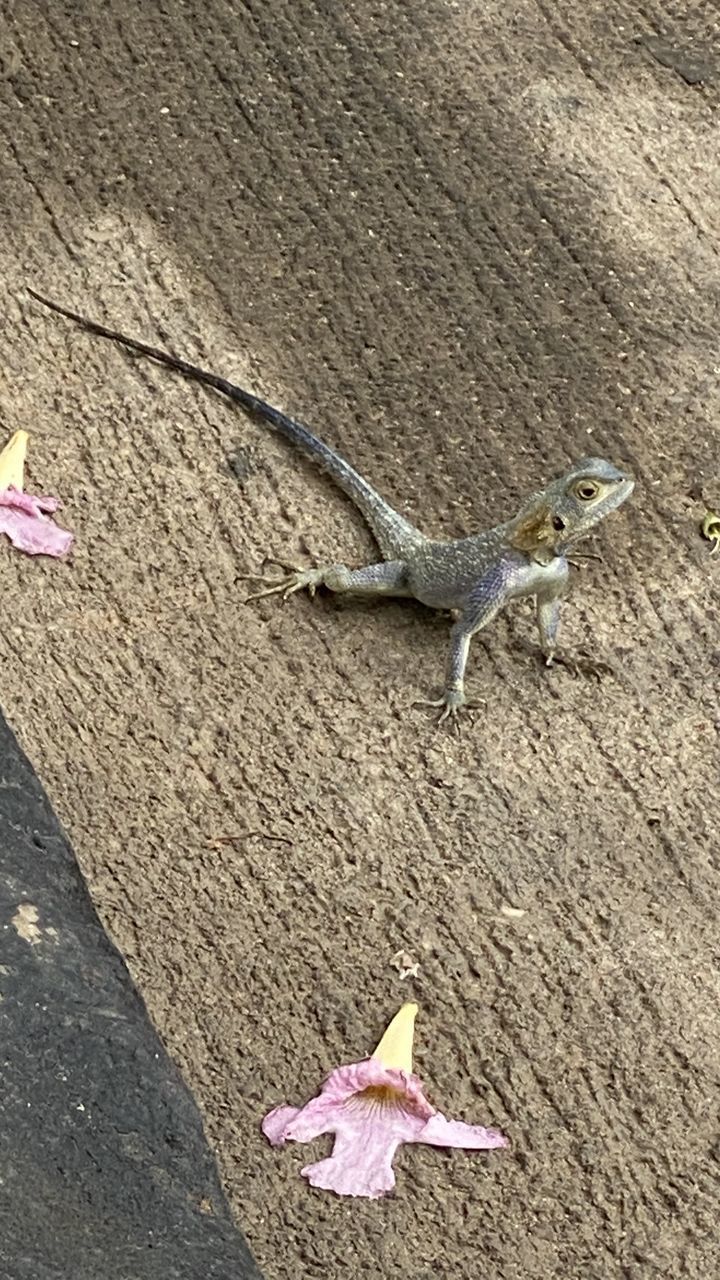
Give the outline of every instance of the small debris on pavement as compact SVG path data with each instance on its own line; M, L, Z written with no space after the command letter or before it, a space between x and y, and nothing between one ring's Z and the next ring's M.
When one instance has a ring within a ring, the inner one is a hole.
M407 951L400 950L390 959L390 964L398 971L400 979L403 980L408 977L417 978L419 973L419 962L415 961Z
M711 510L707 510L701 522L700 529L702 536L713 544L711 548L710 554L715 555L720 547L720 515Z

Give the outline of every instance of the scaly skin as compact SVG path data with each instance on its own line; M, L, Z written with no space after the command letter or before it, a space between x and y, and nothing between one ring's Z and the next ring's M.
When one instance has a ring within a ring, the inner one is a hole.
M452 628L447 673L442 698L428 704L441 708L440 721L454 715L465 702L464 679L471 637L486 626L510 600L533 595L537 603L537 622L541 647L549 666L556 654L560 601L567 588L569 555L577 543L630 496L635 484L629 475L600 458L579 460L566 474L529 499L514 518L469 538L447 541L429 539L400 515L344 459L300 423L229 381L168 353L111 330L28 290L33 298L91 332L114 341L217 390L274 428L330 475L358 507L376 538L383 560L356 570L337 564L292 572L271 581L250 600L278 593L284 598L304 588L313 595L319 585L335 592L372 596L412 597L436 609L453 611L456 619Z

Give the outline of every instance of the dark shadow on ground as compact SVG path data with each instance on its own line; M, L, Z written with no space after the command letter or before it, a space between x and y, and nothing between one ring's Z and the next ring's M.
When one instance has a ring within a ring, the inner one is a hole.
M0 1042L3 1048L0 1093L0 1270L4 1280L231 1280L259 1280L260 1275L230 1215L195 1104L155 1033L123 962L97 919L68 842L35 775L4 720L0 719L0 912L2 944L0 971Z

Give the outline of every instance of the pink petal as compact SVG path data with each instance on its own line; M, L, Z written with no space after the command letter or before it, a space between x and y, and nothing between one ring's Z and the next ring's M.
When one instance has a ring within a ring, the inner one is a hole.
M0 491L0 506L15 508L33 516L38 516L44 512L54 512L58 510L61 504L58 498L47 495L33 495L14 488L10 486L5 490Z
M277 1145L288 1140L307 1142L325 1132L334 1133L335 1141L331 1156L302 1170L312 1185L341 1194L376 1198L392 1188L396 1181L390 1164L400 1143L417 1141L432 1112L418 1079L408 1073L384 1067L373 1058L335 1069L324 1083L321 1093L302 1108L279 1107L266 1116L262 1128L269 1140Z
M314 1187L332 1191L339 1195L378 1198L395 1186L395 1177L392 1167L392 1160L401 1141L399 1137L393 1138L380 1129L374 1133L365 1132L361 1135L348 1131L337 1130L332 1155L318 1162L304 1167L300 1172Z
M369 1058L356 1063L347 1064L334 1069L323 1083L321 1096L329 1100L340 1102L370 1087L384 1087L393 1089L402 1094L408 1107L425 1119L429 1119L434 1113L434 1109L426 1099L421 1082L417 1076L399 1069L385 1067L377 1059Z
M73 542L73 535L55 525L44 512L54 512L59 506L59 499L48 496L35 496L10 488L0 492L0 533L5 533L16 548L32 555L43 554L59 558L68 552Z
M424 1142L432 1145L483 1149L506 1146L508 1140L498 1131L448 1120L433 1109L425 1097L420 1080L410 1073L383 1067L375 1058L339 1067L328 1076L319 1095L299 1109L288 1106L277 1107L265 1117L261 1129L275 1146L288 1141L307 1142L326 1132L335 1136L332 1154L319 1162L305 1166L301 1172L313 1186L344 1195L378 1198L395 1186L392 1160L400 1144Z
M261 1129L264 1135L273 1146L282 1146L286 1140L286 1128L288 1124L298 1113L298 1108L287 1105L282 1105L275 1108L264 1117L261 1125Z
M284 1135L285 1140L296 1141L304 1143L309 1142L323 1134L335 1131L335 1120L338 1110L338 1104L328 1099L321 1093L297 1111L285 1126Z
M350 1098L336 1107L332 1120L335 1141L331 1156L315 1164L307 1166L301 1171L314 1186L333 1191L338 1194L376 1198L395 1187L395 1178L392 1168L392 1160L401 1143L417 1141L425 1124L422 1117L406 1108L404 1098L384 1099L361 1093Z
M426 1123L419 1135L415 1140L429 1145L467 1149L489 1149L509 1147L509 1140L500 1131L467 1124L459 1121L447 1120L439 1111Z
M285 1127L285 1139L306 1142L323 1133L336 1131L336 1119L346 1115L346 1105L355 1104L368 1088L390 1089L402 1098L403 1111L416 1117L423 1123L435 1113L424 1095L421 1083L417 1077L400 1070L386 1068L374 1059L367 1059L360 1062L344 1065L331 1072L322 1085L321 1093L299 1109Z

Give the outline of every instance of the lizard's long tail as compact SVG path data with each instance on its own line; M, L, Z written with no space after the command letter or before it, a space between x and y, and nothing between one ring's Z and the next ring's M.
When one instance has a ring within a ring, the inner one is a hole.
M332 477L335 482L351 499L360 511L373 533L385 560L403 558L407 551L424 540L424 535L390 506L371 485L338 454L303 425L254 395L225 379L162 350L129 337L95 322L56 303L28 287L27 292L38 302L75 322L89 332L111 340L179 372L189 379L202 383L216 390L271 425Z

